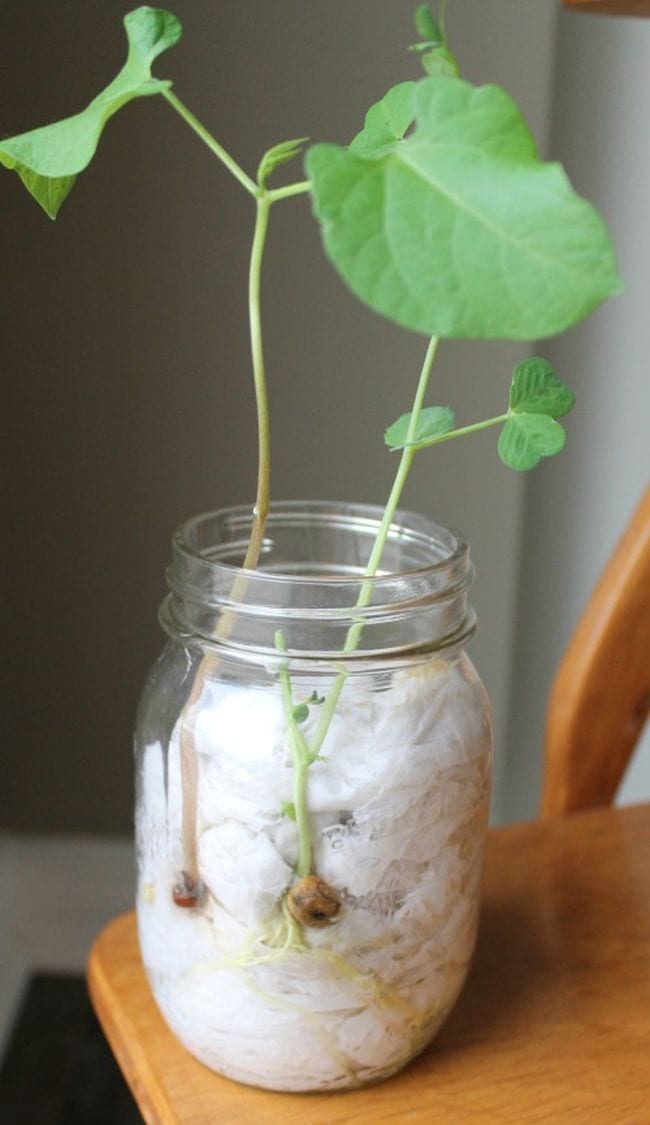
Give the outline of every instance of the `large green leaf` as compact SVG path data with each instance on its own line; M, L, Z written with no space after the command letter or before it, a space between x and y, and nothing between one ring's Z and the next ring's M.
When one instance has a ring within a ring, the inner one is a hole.
M308 151L307 168L326 252L349 287L374 310L411 329L444 337L501 337L530 339L556 334L581 318L620 287L607 230L594 208L574 192L560 166L540 163L533 140L515 103L498 87L475 88L456 78L424 78L412 93L416 132L369 157L334 145L316 145Z
M80 113L68 118L0 142L0 164L16 171L27 187L51 218L55 218L59 207L73 186L76 175L88 165L94 155L105 124L114 113L133 98L152 95L167 89L172 83L151 77L151 64L160 53L175 44L182 34L182 28L175 16L164 10L143 6L128 14L124 20L128 42L127 61L114 80Z

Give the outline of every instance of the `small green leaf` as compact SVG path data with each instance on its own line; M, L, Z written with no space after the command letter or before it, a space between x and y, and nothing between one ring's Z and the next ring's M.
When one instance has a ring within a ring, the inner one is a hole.
M279 143L265 152L260 162L257 173L257 182L260 187L264 187L268 178L277 168L297 157L308 138L304 137Z
M114 80L82 112L65 119L0 142L0 164L16 171L27 188L51 218L55 218L61 204L73 186L76 175L89 164L96 150L105 124L114 113L133 98L160 93L170 87L172 82L151 78L151 65L156 57L179 40L182 33L181 23L172 14L164 10L143 6L128 14L124 20L128 43L127 61Z
M433 16L428 3L424 3L419 5L414 14L414 23L417 31L421 38L426 41L444 41L442 33L438 23Z
M371 107L366 115L364 127L353 139L349 146L349 150L360 156L370 157L378 155L387 147L402 139L414 120L414 99L417 83L413 81L407 81L392 87L382 99Z
M454 429L455 425L455 417L453 411L447 407L436 406L422 409L419 414L415 433L411 440L407 440L411 417L410 413L403 415L385 431L384 439L387 445L393 450L404 448L408 446L425 446L432 443L436 439Z
M540 163L532 136L512 98L495 86L476 88L459 79L424 78L413 91L416 130L372 157L324 143L312 147L307 154L307 169L326 253L350 289L375 311L413 330L435 336L530 339L557 334L586 315L609 295L621 291L611 244L604 222L590 204L575 194L559 165Z
M319 696L315 689L310 696L307 702L311 705L320 705L324 704L325 700L325 696Z
M519 363L514 371L509 400L510 410L517 413L546 414L556 419L567 414L574 406L575 398L568 386L558 377L553 368L544 358L532 357Z
M295 805L291 802L283 802L281 806L281 811L283 816L285 816L294 821L298 820L297 819Z
M17 165L15 169L21 180L29 192L43 208L51 219L55 219L61 205L71 190L76 180L77 176L55 177L42 177L25 166ZM0 154L0 163L4 163Z
M436 45L429 51L422 54L422 63L425 70L430 77L443 78L454 78L459 76L460 70L457 60L446 44Z
M448 46L442 24L434 18L427 4L423 4L416 10L414 20L416 28L423 41L414 45L410 49L421 54L423 66L429 75L433 77L457 77L460 72L458 62Z
M546 414L513 413L507 420L499 437L498 452L501 459L507 466L520 471L534 468L542 458L556 454L565 447L566 436L562 425Z
M303 723L309 718L309 708L306 702L295 706L292 711L292 716L295 722L299 724Z

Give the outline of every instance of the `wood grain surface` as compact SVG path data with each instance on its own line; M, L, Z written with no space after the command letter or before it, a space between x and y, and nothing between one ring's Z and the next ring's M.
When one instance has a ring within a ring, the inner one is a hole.
M166 1027L153 1002L141 967L133 914L118 918L101 933L91 953L88 975L91 996L102 1024L148 1125L376 1125L383 1122L502 1125L646 1125L650 1120L650 804L622 810L600 809L498 830L490 834L484 884L482 924L472 972L458 1005L432 1046L403 1072L380 1085L348 1093L287 1095L243 1087L208 1071L183 1051Z

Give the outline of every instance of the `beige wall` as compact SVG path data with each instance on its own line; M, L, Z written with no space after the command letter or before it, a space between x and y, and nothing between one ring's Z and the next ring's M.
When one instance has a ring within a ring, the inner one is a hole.
M1 179L3 287L2 352L6 401L3 478L5 699L0 784L4 828L35 831L128 832L131 818L130 730L140 683L162 640L156 621L172 528L198 510L250 500L254 487L253 416L245 326L245 272L251 203L160 100L132 104L110 124L99 159L77 186L55 225L47 221L7 173ZM305 199L275 211L265 279L276 496L347 498L383 503L394 466L380 439L385 425L409 406L424 342L380 321L348 297L322 258ZM358 128L364 109L393 82L417 73L416 60L402 49L412 38L409 0L245 0L180 0L173 6L187 27L185 41L156 68L251 171L266 146L293 135L344 141ZM480 573L475 596L482 624L474 651L495 703L501 747L505 730L522 510L522 480L501 467L490 435L458 449L445 448L418 463L405 503L461 528L471 540ZM113 75L123 51L118 17L132 5L101 0L52 4L49 0L4 0L0 7L0 130L12 134L78 109ZM497 81L513 90L544 141L552 66L555 0L454 0L448 21L468 78ZM500 407L519 346L450 345L442 355L434 395L468 421Z

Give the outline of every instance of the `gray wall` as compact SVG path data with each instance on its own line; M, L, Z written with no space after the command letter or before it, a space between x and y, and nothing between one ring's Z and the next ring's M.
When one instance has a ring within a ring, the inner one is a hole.
M130 732L139 686L162 641L156 620L172 528L198 510L251 500L254 486L253 413L245 323L245 274L251 216L250 202L159 99L128 106L110 125L98 160L76 186L57 223L51 225L8 173L2 176L3 346L5 396L3 636L7 658L0 785L3 827L14 830L128 832L131 819ZM410 403L425 342L380 321L348 297L323 259L305 199L275 210L265 280L268 359L273 416L275 496L348 498L383 503L394 466L381 441L382 428ZM332 0L326 5L312 1L178 0L174 7L186 26L185 42L157 65L157 73L175 78L177 92L251 171L267 145L294 135L345 141L358 127L365 108L393 82L418 73L416 60L402 49L412 38L409 0ZM480 574L475 596L482 626L473 651L495 703L501 761L509 703L524 481L500 466L490 434L464 446L443 448L417 464L405 503L461 528L471 541ZM131 5L109 0L52 3L47 0L3 0L0 10L0 131L11 135L78 109L115 73L124 53L119 18ZM448 21L466 76L477 82L495 80L513 91L545 146L553 68L554 0L455 0ZM432 400L451 403L467 422L500 407L519 346L458 344L443 350ZM532 754L540 744L537 727L526 734Z
M565 455L526 481L526 520L519 583L518 627L508 749L501 759L498 783L499 815L506 819L529 816L536 807L540 770L538 747L546 696L554 670L588 595L647 483L650 469L650 203L650 134L646 112L650 97L650 20L597 18L564 13L559 24L556 85L552 135L553 149L565 163L578 189L595 199L610 223L626 288L624 295L602 306L594 316L553 343L546 352L576 390L578 404L568 423L569 441ZM621 795L625 801L650 797L650 739L638 750Z

